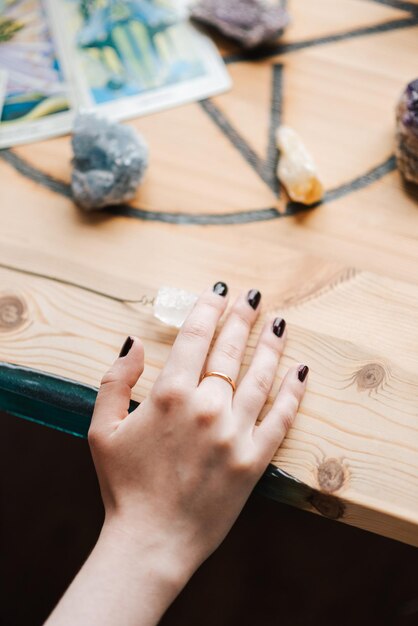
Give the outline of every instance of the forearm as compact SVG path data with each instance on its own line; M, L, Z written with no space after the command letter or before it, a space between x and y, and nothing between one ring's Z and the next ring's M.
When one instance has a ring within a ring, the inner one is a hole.
M274 383L278 362L284 347L286 324L282 318L266 319L247 372L237 386L234 381L238 377L250 330L257 319L261 294L255 288L238 297L221 331L213 343L217 325L227 305L227 285L219 282L201 296L178 334L169 358L148 397L129 413L131 390L144 370L144 350L139 338L128 337L118 357L102 379L89 432L89 441L97 471L107 518L96 547L47 622L47 626L155 626L195 570L216 548L228 532L261 474L276 451L296 413L306 387L307 365L293 367L282 381L279 393L260 424L255 425Z
M155 626L187 581L190 575L181 559L170 553L155 541L146 536L133 536L109 525L105 524L96 546L64 596L47 621L45 626L72 626L77 623L86 626Z

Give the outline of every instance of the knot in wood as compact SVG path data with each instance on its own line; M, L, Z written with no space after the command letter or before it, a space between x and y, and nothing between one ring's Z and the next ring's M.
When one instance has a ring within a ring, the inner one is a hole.
M371 363L366 365L358 371L356 375L357 385L360 390L372 389L380 386L384 380L386 374L385 370L381 364L375 363Z
M330 493L340 489L344 481L345 477L344 469L341 463L337 459L331 458L321 463L318 468L317 476L319 485L322 491Z
M15 295L0 295L0 330L5 331L12 330L23 324L26 318L26 306L22 299Z
M324 494L319 492L315 492L310 498L310 502L315 509L325 517L331 519L336 520L343 517L345 508L343 503L336 497L328 494Z

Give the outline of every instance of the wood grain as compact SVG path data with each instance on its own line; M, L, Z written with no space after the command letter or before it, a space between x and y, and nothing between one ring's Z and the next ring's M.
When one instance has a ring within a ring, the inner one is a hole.
M388 159L394 151L394 104L405 82L415 77L418 42L415 13L380 3L341 0L338 9L331 0L322 0L313 6L306 0L289 1L294 20L276 54L228 64L234 85L230 92L214 98L210 106L221 115L222 123L233 127L243 144L240 149L204 106L196 103L130 122L146 136L151 148L151 165L145 181L131 205L148 213L88 216L79 211L68 196L71 150L68 136L14 149L12 159L0 156L0 359L95 386L128 333L139 334L145 342L146 370L133 395L139 402L147 395L167 356L176 333L153 319L151 305L140 304L143 297L150 301L162 283L199 291L220 279L228 283L234 296L239 290L257 287L263 292L264 314L276 312L288 321L289 339L275 385L292 362L307 362L311 369L308 390L294 427L272 462L314 490L307 506L317 512L418 546L418 245L417 191L406 187ZM285 193L277 194L264 178L272 173L271 132L281 120L296 127L314 154L329 195L320 207L294 215ZM189 218L216 216L218 225L191 225ZM248 345L243 372L251 357L261 319ZM250 164L245 151L252 151L260 167ZM340 34L339 41L310 40ZM234 55L235 47L222 42L222 49ZM236 224L221 221L237 213ZM381 174L367 175L386 162ZM52 189L45 174L60 183ZM348 36L354 29L366 29L361 35ZM410 20L407 25L390 25L398 20Z
M290 5L291 11L291 23L284 36L284 41L289 42L310 39L316 37L326 36L330 33L342 33L353 29L369 27L381 23L385 23L392 20L407 17L407 12L372 2L364 2L356 0L338 0L338 11L333 0L318 0L314 3L303 0L293 0Z

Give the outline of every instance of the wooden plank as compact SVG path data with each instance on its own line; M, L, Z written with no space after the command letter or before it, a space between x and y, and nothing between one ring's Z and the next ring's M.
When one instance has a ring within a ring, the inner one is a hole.
M312 370L311 384L297 422L274 460L275 464L308 485L338 494L345 520L351 520L349 511L355 510L359 524L393 537L393 516L404 518L407 528L400 537L412 542L418 520L410 516L416 509L416 495L418 488L418 461L416 435L416 356L417 334L412 313L416 308L416 289L397 281L397 295L393 297L393 282L373 275L360 273L336 277L335 283L292 303L285 294L283 306L267 303L267 308L284 315L289 323L290 339L279 372L277 385L286 368L299 359L310 363ZM11 290L3 292L3 301L17 309L20 302L20 315L4 334L2 345L8 360L35 369L96 385L105 367L113 358L126 333L139 331L144 340L147 357L145 372L134 392L134 398L139 402L147 395L169 351L175 331L162 329L152 316L149 306L129 305L77 288L3 269L0 275L2 284ZM369 305L374 306L373 298L385 300L385 315L378 318L381 329L393 329L393 316L398 315L399 354L403 354L402 362L396 363L391 353L390 331L382 333L379 349L374 335L375 317L367 314ZM321 483L321 475L330 459L337 459L343 475L337 488ZM260 323L250 341L244 362L244 370L251 357ZM391 502L391 513L386 521L370 514L379 510L386 511L387 502ZM360 502L368 509L362 520ZM354 303L355 311L346 307L347 300ZM315 500L315 505L321 508L321 500Z
M367 1L363 2L358 0L339 0L337 11L333 0L317 0L313 3L305 0L293 0L290 5L291 9L291 23L284 36L284 41L288 42L304 40L326 36L332 33L340 33L387 23L392 20L404 18L408 16L407 12L398 8Z
M234 87L228 94L133 121L151 145L151 167L131 206L90 217L75 208L69 191L71 149L68 136L0 153L0 191L2 227L0 233L0 360L20 367L0 367L0 404L20 415L33 418L81 435L85 432L96 386L127 334L138 334L145 340L146 371L134 391L134 400L141 401L148 393L169 352L176 333L153 319L151 303L160 284L170 284L198 292L218 280L227 281L234 296L239 290L257 286L263 293L264 312L283 314L289 324L289 340L275 386L291 363L305 361L312 367L308 390L295 424L260 486L267 494L293 504L418 546L418 425L417 416L418 346L418 256L417 193L404 186L396 170L393 155L394 104L405 82L414 77L418 47L418 17L415 3L343 1L339 11L330 0L317 2L314 14L307 0L289 2L295 23L276 50L253 60L237 55L235 46L226 45ZM314 210L303 211L279 192L275 177L276 157L272 144L273 130L282 120L298 129L317 160L327 191L324 202ZM261 319L251 338L245 358L244 370L251 356Z

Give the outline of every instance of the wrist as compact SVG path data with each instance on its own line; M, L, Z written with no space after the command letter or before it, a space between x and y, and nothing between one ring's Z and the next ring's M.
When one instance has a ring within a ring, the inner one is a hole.
M117 519L108 517L95 547L67 592L49 619L48 624L59 626L71 624L82 624L86 626L112 626L117 623L127 626L155 626L186 583L192 572L188 572L179 556L166 547L162 537L154 532L140 532L136 524L134 533Z
M173 594L173 599L186 584L194 572L198 565L192 558L187 558L187 551L181 548L172 533L163 533L154 526L150 528L139 522L134 525L128 523L114 515L106 518L97 545L103 548L115 552L131 571L137 567L143 571L145 566L150 578L155 578L168 592Z

